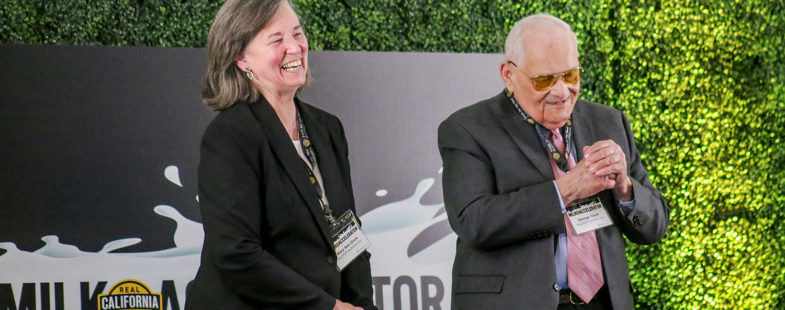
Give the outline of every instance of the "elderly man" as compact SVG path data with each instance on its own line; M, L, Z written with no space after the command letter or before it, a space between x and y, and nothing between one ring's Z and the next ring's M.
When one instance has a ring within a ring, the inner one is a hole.
M538 14L521 19L509 33L505 46L506 60L499 67L506 89L503 93L455 112L439 126L438 141L444 167L443 182L445 204L451 226L458 235L457 251L453 269L452 309L633 309L634 303L625 252L624 234L632 243L647 244L659 242L668 227L669 208L658 190L653 187L641 162L628 121L622 113L609 107L579 100L581 66L579 62L576 37L568 24L550 15Z

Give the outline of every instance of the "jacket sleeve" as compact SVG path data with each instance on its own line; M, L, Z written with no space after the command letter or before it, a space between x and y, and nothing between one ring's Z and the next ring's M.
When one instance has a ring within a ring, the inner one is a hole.
M626 220L619 225L622 231L630 241L640 244L651 244L657 242L662 239L666 232L669 224L669 219L670 209L665 199L662 195L652 184L649 180L647 172L642 163L639 152L636 147L631 129L628 121L624 114L620 112L620 116L626 135L626 142L629 146L628 171L629 176L633 185L633 189L635 204L631 212L620 212Z
M474 247L487 250L535 239L545 238L566 232L561 211L559 198L553 181L534 176L530 177L531 182L509 192L498 192L496 180L498 169L523 169L531 169L532 173L537 173L533 167L526 167L527 163L493 163L484 149L488 146L481 145L468 129L452 116L441 124L438 131L438 144L443 163L443 185L445 206L451 227L462 240L469 243Z
M370 264L370 253L366 252L357 258L341 272L341 289L340 298L341 300L363 308L366 310L373 310L378 309L374 306L372 296L373 292L372 287L372 278ZM347 199L350 203L350 208L359 221L359 215L356 210L354 201L349 159L348 156L348 143L346 139L344 129L339 120L335 118L338 130L338 136L333 136L333 141L338 141L334 148L337 152L337 158L341 166L341 171L347 191L352 196Z
M262 131L249 130L259 125L250 120L223 117L219 115L208 128L203 136L198 174L200 207L205 231L205 240L203 254L219 271L223 283L247 302L261 308L332 309L336 299L282 263L266 249L261 236L262 211L265 207L260 191L264 186L260 161L260 145L266 144Z

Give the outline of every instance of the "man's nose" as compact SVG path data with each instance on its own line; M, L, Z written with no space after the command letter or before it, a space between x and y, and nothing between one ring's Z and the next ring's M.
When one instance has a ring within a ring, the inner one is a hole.
M563 77L559 77L555 84L552 86L551 91L552 94L558 97L565 97L569 92L569 85L568 85L564 82Z

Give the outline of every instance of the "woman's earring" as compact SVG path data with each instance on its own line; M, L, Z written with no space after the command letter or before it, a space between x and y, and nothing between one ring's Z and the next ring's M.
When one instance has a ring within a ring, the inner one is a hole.
M512 96L514 95L512 91L511 91L505 87L505 93L508 98L510 97L514 97Z
M246 75L249 80L254 80L255 76L253 72L252 72L248 66L245 66L245 70Z

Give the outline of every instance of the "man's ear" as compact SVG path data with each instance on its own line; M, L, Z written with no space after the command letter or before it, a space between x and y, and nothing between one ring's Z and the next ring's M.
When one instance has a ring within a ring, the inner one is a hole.
M509 91L514 92L515 90L514 88L515 84L512 79L512 67L511 69L512 64L507 61L505 61L500 64L500 74L502 79L505 86Z

